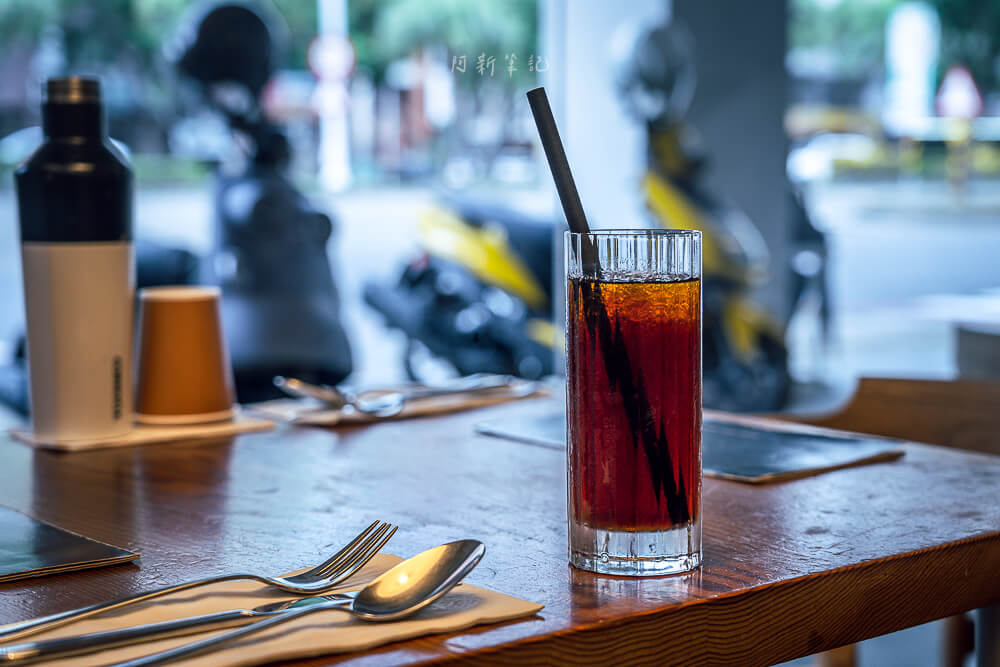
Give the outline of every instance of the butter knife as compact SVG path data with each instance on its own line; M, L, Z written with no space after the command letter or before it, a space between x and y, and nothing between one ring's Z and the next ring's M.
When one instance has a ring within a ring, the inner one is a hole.
M260 619L279 615L285 611L333 600L353 599L357 592L350 592L306 598L297 598L265 604L249 609L238 609L134 627L93 633L57 639L28 642L0 648L0 664L26 665L48 660L81 655L150 641L248 625Z

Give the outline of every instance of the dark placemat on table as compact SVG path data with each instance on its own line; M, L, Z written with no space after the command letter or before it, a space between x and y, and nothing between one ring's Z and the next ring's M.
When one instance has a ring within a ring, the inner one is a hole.
M0 583L33 577L123 563L135 560L139 555L78 535L34 519L12 509L0 505Z
M903 450L896 441L873 437L817 433L806 428L798 429L794 425L775 428L765 428L706 416L703 426L703 469L705 475L751 483L763 483L813 475L823 472L851 466L892 460L902 456ZM554 414L515 420L492 420L476 424L476 432L546 447L565 449L564 415Z

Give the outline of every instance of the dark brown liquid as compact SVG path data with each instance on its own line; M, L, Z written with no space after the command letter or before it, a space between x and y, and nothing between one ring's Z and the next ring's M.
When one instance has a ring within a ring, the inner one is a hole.
M619 530L659 530L685 524L699 515L701 442L700 282L696 280L669 282L610 282L571 279L568 286L567 317L568 321L567 354L570 493L571 512L576 519L597 528Z

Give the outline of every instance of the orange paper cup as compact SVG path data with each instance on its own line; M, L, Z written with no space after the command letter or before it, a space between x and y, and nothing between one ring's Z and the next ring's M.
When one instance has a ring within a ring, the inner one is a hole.
M221 324L219 304L221 291L215 287L195 286L148 287L139 291L140 307L139 341L135 396L136 421L147 424L176 425L213 422L231 419L235 411L234 387L230 360Z

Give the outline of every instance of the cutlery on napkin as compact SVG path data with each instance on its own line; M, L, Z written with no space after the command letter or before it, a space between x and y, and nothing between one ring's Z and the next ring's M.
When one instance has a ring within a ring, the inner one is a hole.
M214 652L185 661L185 665L249 665L368 649L382 644L433 633L457 631L478 624L499 622L536 614L543 606L465 583L415 616L390 623L375 624L355 619L335 610L318 613L260 633ZM48 640L162 622L243 608L250 608L286 600L288 595L252 582L233 581L174 594L137 606L127 613L95 617L39 635L33 639ZM184 645L191 641L190 635L172 637L54 661L49 664L87 667L121 662ZM357 590L403 559L392 554L379 554L336 593ZM228 630L219 628L206 636Z

